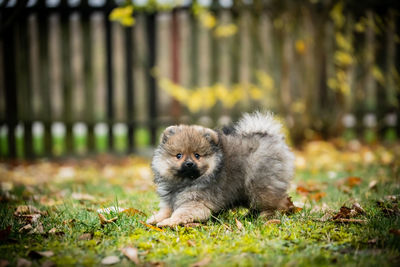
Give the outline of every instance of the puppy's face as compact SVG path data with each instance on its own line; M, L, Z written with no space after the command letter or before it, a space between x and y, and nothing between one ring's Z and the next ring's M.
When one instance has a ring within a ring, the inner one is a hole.
M201 177L202 175L212 173L220 162L221 157L218 145L218 134L213 130L199 126L191 126L181 125L179 126L172 126L167 128L162 135L159 148L153 160L153 168L159 172L164 177L173 179L174 178L184 178L195 179Z

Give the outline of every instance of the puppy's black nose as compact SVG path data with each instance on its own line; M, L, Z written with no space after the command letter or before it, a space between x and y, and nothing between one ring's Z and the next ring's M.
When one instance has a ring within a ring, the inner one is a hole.
M185 162L185 166L189 168L193 167L194 165L194 163L190 161L186 161L188 162Z

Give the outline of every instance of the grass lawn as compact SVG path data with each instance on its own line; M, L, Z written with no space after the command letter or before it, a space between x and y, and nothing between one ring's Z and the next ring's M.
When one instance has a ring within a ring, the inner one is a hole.
M339 144L335 146L326 142L312 142L296 153L297 173L289 193L296 206L302 209L293 214L278 214L269 219L253 217L243 208L229 210L214 216L205 223L161 229L149 226L143 223L149 215L157 209L158 201L152 182L149 160L136 157L117 158L104 156L94 158L57 161L40 161L30 164L0 163L1 192L0 215L0 265L5 264L15 265L25 263L33 266L70 265L91 266L109 262L118 265L129 265L134 263L121 251L127 247L132 247L132 259L141 265L158 266L186 266L197 263L193 266L283 266L335 265L348 266L400 266L400 212L398 207L400 196L400 145L385 147L381 146L369 147ZM112 207L112 212L102 214L108 221L101 223L97 210ZM347 206L350 213L343 215L344 209L338 216L339 208ZM365 212L354 209L354 203L358 203ZM344 218L351 222L341 222L337 218Z

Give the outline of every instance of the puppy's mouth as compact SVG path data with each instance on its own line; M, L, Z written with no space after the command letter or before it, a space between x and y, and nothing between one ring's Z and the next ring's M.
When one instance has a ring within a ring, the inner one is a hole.
M188 168L183 166L178 172L178 176L182 178L186 178L195 179L199 177L200 176L200 172L198 168L197 167L193 168Z

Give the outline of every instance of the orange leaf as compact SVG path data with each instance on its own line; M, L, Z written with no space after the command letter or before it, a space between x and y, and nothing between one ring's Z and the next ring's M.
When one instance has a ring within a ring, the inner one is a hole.
M360 177L351 176L351 177L346 178L346 183L350 188L354 188L352 187L356 186L360 185L362 180L361 179Z
M164 230L160 228L153 226L142 221L139 221L141 224L149 228L157 231L164 232Z
M326 196L326 193L324 192L317 192L319 193L315 193L309 196L309 198L313 200L318 201L322 198Z
M280 211L286 213L290 214L298 212L302 210L302 208L294 206L293 201L292 203L291 197L288 196L288 197L280 202L281 206Z
M305 195L308 195L310 192L311 191L306 188L302 186L297 186L296 190L297 192L297 193Z

